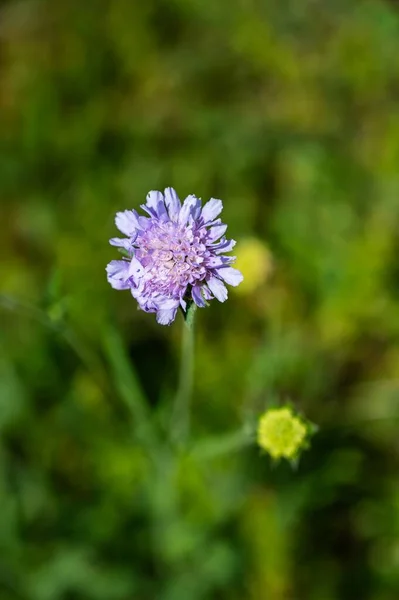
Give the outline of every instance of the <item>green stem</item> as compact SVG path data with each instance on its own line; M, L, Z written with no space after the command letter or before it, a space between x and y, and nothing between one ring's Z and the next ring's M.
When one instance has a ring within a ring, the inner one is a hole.
M193 303L188 306L187 311L184 316L184 320L182 336L182 345L180 369L178 389L175 399L175 403L173 413L172 434L173 440L177 443L184 445L189 437L190 425L190 410L193 385L194 363L194 325L196 305Z
M153 453L157 444L156 437L149 410L147 401L132 363L127 356L122 338L118 331L111 327L104 329L104 347L111 369L113 373L116 386L130 413L133 429L142 443Z
M191 449L190 454L198 460L210 460L219 458L237 452L254 444L255 442L255 437L248 427L237 431L218 436L208 438L200 441Z

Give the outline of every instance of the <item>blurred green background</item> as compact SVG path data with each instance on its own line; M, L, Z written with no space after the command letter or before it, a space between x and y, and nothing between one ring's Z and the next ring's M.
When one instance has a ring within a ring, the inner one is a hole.
M313 0L261 1L139 0L19 0L0 3L0 191L1 195L0 400L0 600L397 600L399 596L399 266L399 12L395 1ZM174 186L180 195L223 198L230 236L238 240L237 253L246 279L223 306L215 301L198 315L192 439L188 451L176 452L169 442L170 414L178 374L181 318L169 328L157 325L154 316L138 312L130 294L112 291L105 278L105 264L118 256L107 240L116 235L114 212L139 205L149 190ZM290 402L321 428L295 471L287 463L276 466L254 445L241 449L234 442L243 422L255 419L271 403Z

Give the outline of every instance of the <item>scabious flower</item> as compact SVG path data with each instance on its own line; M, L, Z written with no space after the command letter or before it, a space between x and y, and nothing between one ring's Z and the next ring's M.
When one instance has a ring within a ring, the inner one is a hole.
M155 312L158 323L168 325L174 320L179 306L185 311L192 300L199 307L206 306L208 300L215 298L222 302L226 301L228 293L225 283L236 287L243 279L242 274L231 266L236 257L223 255L231 251L236 241L226 239L225 234L227 227L218 216L223 209L222 201L212 198L202 207L201 200L193 195L188 196L182 204L173 188L166 188L164 192L152 191L147 195L146 204L140 206L149 216L139 216L135 209L117 213L115 221L117 227L127 238L112 238L109 243L120 248L127 254L127 258L111 261L107 266L107 278L112 287L119 290L129 289L144 312Z
M288 406L283 408L271 409L267 410L259 419L257 435L258 443L261 448L265 450L275 459L283 458L290 459L295 459L300 450L305 447L308 431L308 427L300 418L293 414L292 410Z

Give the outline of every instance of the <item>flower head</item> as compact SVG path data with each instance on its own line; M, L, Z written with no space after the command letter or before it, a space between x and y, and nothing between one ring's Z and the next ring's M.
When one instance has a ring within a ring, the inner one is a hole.
M258 424L257 438L259 446L268 452L275 459L283 458L292 459L296 457L300 449L304 447L308 432L308 428L304 422L298 417L294 415L289 407L267 410L261 417Z
M227 228L218 217L223 208L222 201L212 198L202 207L201 200L193 195L188 196L182 204L173 188L166 188L163 195L160 191L149 191L146 203L141 207L149 216L139 216L135 209L117 213L115 221L117 227L127 237L110 239L110 243L121 248L128 256L124 259L111 261L107 266L107 278L112 287L119 290L130 289L140 308L146 312L156 312L158 323L169 324L174 320L179 306L185 311L188 302L194 301L197 306L204 307L214 297L223 302L228 298L225 283L236 286L244 279L240 272L231 266L236 257L223 255L233 249L235 240L227 240L224 235Z

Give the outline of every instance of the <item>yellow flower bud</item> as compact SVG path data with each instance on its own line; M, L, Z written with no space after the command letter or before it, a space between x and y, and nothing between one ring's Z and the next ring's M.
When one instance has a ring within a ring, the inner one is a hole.
M281 458L292 459L296 457L300 449L304 447L308 431L306 424L298 417L294 415L289 407L267 410L259 419L257 434L257 440L260 447L268 452L273 458L277 459Z

